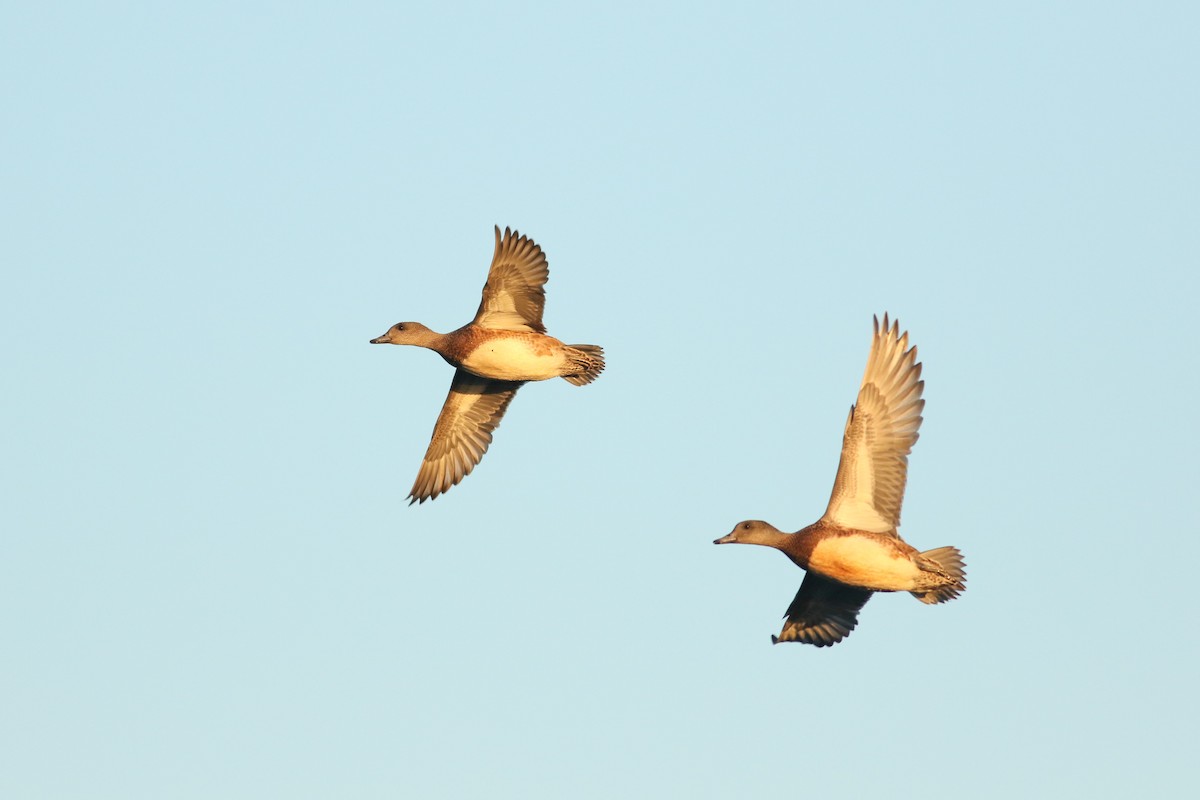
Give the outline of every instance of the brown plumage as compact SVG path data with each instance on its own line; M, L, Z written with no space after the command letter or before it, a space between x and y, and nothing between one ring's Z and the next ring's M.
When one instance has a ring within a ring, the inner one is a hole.
M416 322L400 322L370 342L421 346L436 352L457 369L410 495L410 504L435 498L462 480L479 463L492 441L492 435L517 390L526 382L561 377L576 386L592 382L605 367L603 349L595 345L568 345L546 334L542 319L549 265L540 247L528 238L506 228L502 238L498 225L495 230L495 252L478 310L472 322L448 334L439 334Z
M898 322L890 327L886 313L881 327L876 317L872 345L857 400L846 423L841 456L829 505L821 520L795 533L784 533L763 521L743 521L715 544L738 543L763 545L779 549L807 573L786 614L785 626L773 642L796 641L823 647L839 642L855 628L859 611L875 591L908 591L924 603L942 603L965 591L965 565L956 547L942 547L922 553L902 540L898 533L909 455L918 435L924 405L920 363L916 363L916 347L908 348L908 333L901 335Z

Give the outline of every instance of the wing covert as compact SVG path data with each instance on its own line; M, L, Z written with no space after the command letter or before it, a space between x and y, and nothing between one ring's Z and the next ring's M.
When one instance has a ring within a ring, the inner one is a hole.
M916 362L916 346L909 348L907 331L901 336L898 321L891 326L885 313L882 328L875 317L873 341L856 404L851 409L845 426L842 452L829 505L822 519L847 528L896 535L907 477L908 455L918 438L924 404L922 397L924 383L920 378L922 365Z
M492 441L492 434L522 383L485 379L460 369L456 373L447 397L433 431L432 437L410 494L410 504L433 499L461 481L480 461Z
M546 332L542 320L545 301L544 287L548 279L548 264L545 255L539 246L530 239L506 228L502 236L497 225L495 231L496 242L494 256L482 294L481 302L473 322L484 328L502 330Z
M849 586L823 577L812 572L808 572L786 613L786 622L778 637L772 636L772 643L794 641L811 644L820 647L830 646L844 639L857 626L857 614L874 593L869 590Z

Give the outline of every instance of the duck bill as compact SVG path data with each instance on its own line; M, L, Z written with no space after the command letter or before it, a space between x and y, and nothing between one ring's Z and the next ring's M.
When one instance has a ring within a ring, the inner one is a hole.
M725 536L717 539L712 542L715 544L719 544L738 543L735 532L731 532Z

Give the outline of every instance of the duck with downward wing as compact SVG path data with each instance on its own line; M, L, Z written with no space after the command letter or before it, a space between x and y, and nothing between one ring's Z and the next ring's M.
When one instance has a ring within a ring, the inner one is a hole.
M592 382L605 367L602 347L594 345L568 345L546 334L542 319L548 275L547 259L539 246L528 238L506 228L503 237L496 226L494 255L477 313L470 323L450 333L439 334L416 322L399 322L370 343L420 346L434 351L457 369L446 400L434 428L432 438L410 494L410 504L435 498L461 481L478 464L492 441L492 435L516 392L526 382L561 377L578 387Z
M965 565L958 548L942 547L922 552L903 541L897 532L907 473L907 457L917 439L923 411L921 364L916 362L916 347L908 348L908 333L900 334L898 321L891 328L886 313L881 327L876 317L872 345L856 404L851 409L845 428L841 457L830 502L821 520L795 533L784 533L763 521L744 521L714 544L738 543L763 545L779 549L807 573L786 614L786 621L779 636L772 636L773 643L795 641L823 647L838 643L856 627L858 613L874 592L907 591L925 604L948 602L965 590Z

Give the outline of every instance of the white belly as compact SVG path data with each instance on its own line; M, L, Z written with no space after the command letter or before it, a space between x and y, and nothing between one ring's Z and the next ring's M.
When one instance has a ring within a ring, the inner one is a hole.
M885 591L910 591L918 588L920 570L910 559L900 555L891 547L884 543L862 536L839 536L824 539L817 543L812 552L809 564L810 569L847 584Z
M558 376L562 373L563 359L561 349L534 343L524 338L490 340L478 347L463 361L462 366L472 373L494 379L528 381L544 380Z

